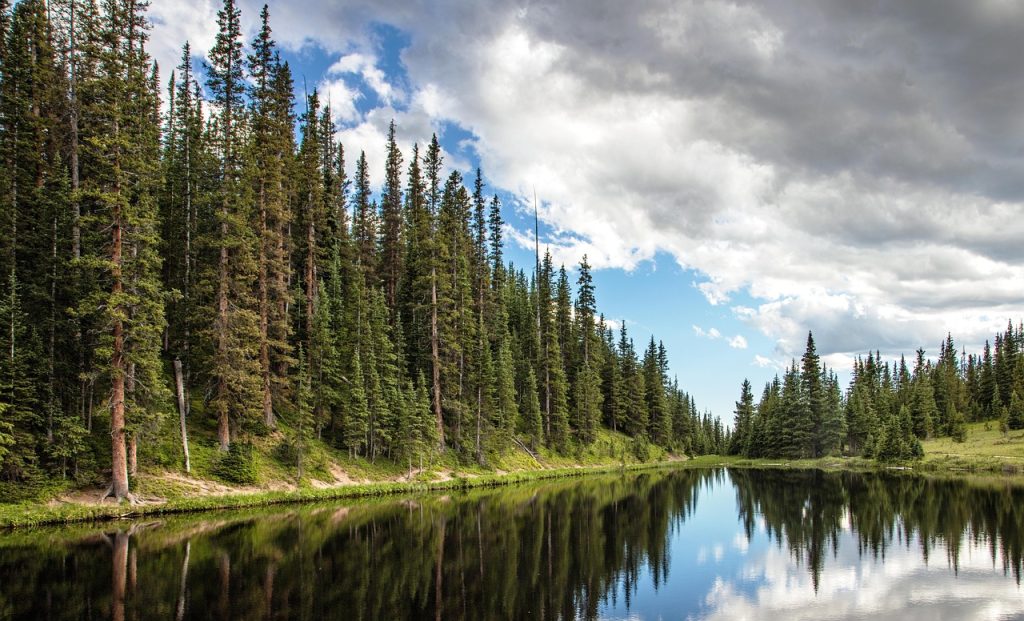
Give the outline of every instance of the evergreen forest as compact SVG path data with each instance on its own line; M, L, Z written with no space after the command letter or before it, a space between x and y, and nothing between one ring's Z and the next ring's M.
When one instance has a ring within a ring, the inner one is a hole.
M622 322L615 332L599 311L587 258L569 272L538 251L536 265L514 266L503 256L503 204L486 189L482 170L469 175L447 168L438 138L402 153L391 123L382 188L372 190L366 157L337 142L330 106L315 90L296 99L297 80L276 47L267 6L253 40L244 40L236 0L223 0L215 43L203 64L185 41L178 67L157 67L147 52L146 1L133 0L0 0L0 480L10 487L63 478L110 483L109 496L126 498L139 465L189 470L187 438L217 446L229 477L246 483L254 438L271 438L301 480L314 441L356 458L418 464L444 453L474 464L511 449L569 454L593 442L603 427L630 436L638 454L651 444L686 454L723 453L735 443L716 418L702 412L669 374L667 351L655 338L636 346ZM829 418L827 440L771 442L787 452L833 450L841 439L865 437ZM827 378L808 382L816 407L837 408L834 387ZM748 435L770 417L764 405L739 427L745 452ZM861 375L873 383L878 372L870 357ZM795 389L796 374L786 377L782 399ZM858 389L856 403L863 404L875 383ZM936 414L929 430L944 430L945 419Z
M843 453L892 462L923 457L921 440L937 437L950 437L955 442L965 441L968 421L997 425L1005 437L1010 430L1024 429L1024 324L1008 324L1004 333L994 335L994 347L987 340L981 355L958 351L950 334L942 344L936 361L925 358L925 349L917 349L912 370L903 355L895 365L883 360L878 351L856 359L847 393L842 394L835 374L820 362L812 334L808 335L807 346L799 365L794 360L781 379L777 376L765 386L756 405L750 382L744 380L736 406L733 432L728 440L730 454L754 457L813 458Z

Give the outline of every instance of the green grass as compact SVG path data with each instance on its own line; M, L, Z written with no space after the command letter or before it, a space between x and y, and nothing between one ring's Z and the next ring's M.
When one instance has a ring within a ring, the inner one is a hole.
M1024 463L1024 431L1014 430L1004 435L999 429L999 423L995 421L968 424L966 442L958 443L947 437L931 439L923 442L926 454L926 460L954 456L993 457L1010 460L1020 460Z
M423 482L405 482L389 481L324 488L302 488L285 491L264 491L218 495L173 498L161 504L131 506L127 504L34 504L0 505L0 528L28 527L49 524L139 517L149 515L161 515L219 509L234 509L287 503L306 502L447 490L461 490L501 486L546 479L574 477L628 470L671 467L709 467L717 464L716 459L700 458L694 460L621 465L561 468L470 476L456 476L446 480Z
M968 423L966 440L962 443L958 443L947 437L930 439L922 443L925 450L925 457L921 465L922 469L933 470L984 472L998 472L1013 474L1024 472L1024 431L1016 430L1005 434L1001 432L997 421Z

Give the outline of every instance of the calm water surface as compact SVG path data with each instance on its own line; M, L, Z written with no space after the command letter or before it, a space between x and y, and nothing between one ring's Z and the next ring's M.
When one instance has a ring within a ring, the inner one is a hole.
M464 493L286 507L264 510L0 533L0 619L435 619L928 619L1024 619L1024 593L1020 585L1024 540L1024 490L996 482L975 485L900 476L745 470L676 470L595 477Z

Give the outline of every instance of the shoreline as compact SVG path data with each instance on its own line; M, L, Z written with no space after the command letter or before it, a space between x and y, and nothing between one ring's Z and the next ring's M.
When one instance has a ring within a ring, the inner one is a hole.
M707 455L689 459L663 460L644 463L585 465L485 474L452 472L449 478L426 481L385 480L342 484L326 487L305 487L289 490L265 490L216 493L191 497L183 496L157 501L142 501L137 504L103 502L89 503L53 500L48 503L0 505L0 532L49 525L126 520L150 516L209 512L257 507L454 490L465 490L508 486L527 482L656 469L720 468L818 470L830 472L885 472L911 476L938 477L949 479L992 481L1024 486L1024 468L1004 460L952 459L948 457L921 462L882 464L862 458L840 457L788 460Z
M39 526L134 519L147 516L207 512L222 510L347 499L390 496L415 493L500 487L535 481L666 468L693 468L722 466L721 459L712 455L685 460L665 460L645 463L613 464L522 470L495 474L451 473L450 478L427 481L384 480L373 482L348 483L327 487L303 487L292 490L243 491L194 497L178 497L159 502L141 502L136 504L104 502L88 503L71 502L0 505L0 532Z

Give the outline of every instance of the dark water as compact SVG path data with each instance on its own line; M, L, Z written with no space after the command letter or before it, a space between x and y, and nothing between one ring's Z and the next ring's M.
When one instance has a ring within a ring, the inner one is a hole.
M606 618L611 619L1024 619L1024 593L1020 585L1024 540L1024 490L993 482L980 485L897 476L738 470L675 470L587 478L456 494L312 505L0 534L0 619L534 619Z

